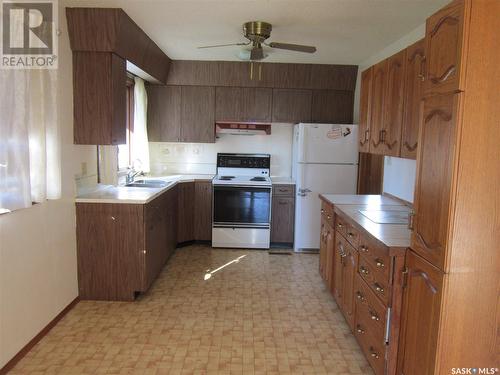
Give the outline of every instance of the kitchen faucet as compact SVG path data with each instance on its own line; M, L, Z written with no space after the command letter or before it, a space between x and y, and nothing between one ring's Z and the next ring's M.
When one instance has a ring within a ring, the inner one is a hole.
M135 177L139 175L143 175L144 174L143 171L135 171L135 170L132 166L127 173L126 176L126 184L129 184L133 182Z

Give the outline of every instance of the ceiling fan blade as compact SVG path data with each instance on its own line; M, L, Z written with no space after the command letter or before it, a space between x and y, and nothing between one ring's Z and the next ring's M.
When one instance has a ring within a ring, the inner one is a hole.
M237 43L223 44L215 45L203 46L197 47L198 49L213 48L231 46L245 46L250 44L250 42L247 43L243 42L239 42L241 43Z
M264 55L262 47L258 46L260 47L253 47L250 53L250 60L260 60L264 58Z
M267 45L272 48L273 48L289 50L308 53L312 53L316 52L316 47L312 46L300 45L296 44L282 43L276 42L272 42Z

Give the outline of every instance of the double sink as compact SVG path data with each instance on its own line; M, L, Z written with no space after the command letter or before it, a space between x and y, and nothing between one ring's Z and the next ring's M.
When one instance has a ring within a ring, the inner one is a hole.
M141 180L136 180L132 182L125 185L127 187L136 187L155 188L162 188L167 186L173 183L173 181L156 180L152 179L151 180L139 179Z

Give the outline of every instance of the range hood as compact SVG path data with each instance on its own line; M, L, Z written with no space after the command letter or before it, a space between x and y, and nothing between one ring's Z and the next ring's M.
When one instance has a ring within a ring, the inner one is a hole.
M217 121L216 124L216 134L221 134L244 135L271 135L271 123L247 122L239 122L221 121Z

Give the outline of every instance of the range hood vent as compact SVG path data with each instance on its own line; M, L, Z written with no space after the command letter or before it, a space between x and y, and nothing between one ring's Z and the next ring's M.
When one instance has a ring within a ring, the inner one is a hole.
M245 135L271 135L271 123L245 122L230 122L222 121L220 122L216 122L216 133L219 134Z

